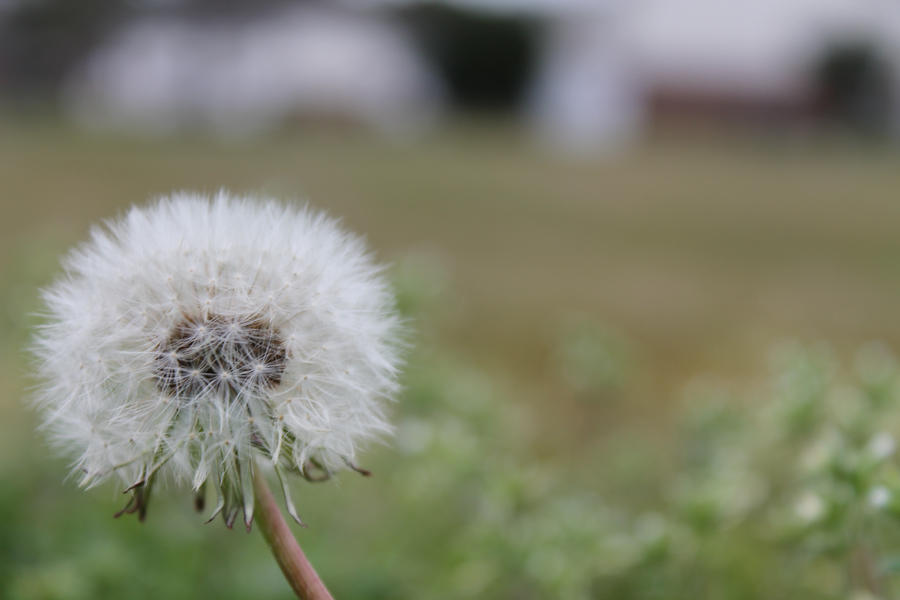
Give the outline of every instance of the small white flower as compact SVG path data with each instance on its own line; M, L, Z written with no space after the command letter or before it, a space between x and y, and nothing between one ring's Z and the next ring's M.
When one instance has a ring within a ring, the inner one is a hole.
M817 521L824 515L826 507L822 497L812 492L808 492L799 498L795 506L795 514L803 521L809 523Z
M868 502L873 508L880 509L888 505L892 497L890 490L884 486L876 486L869 491L868 498Z
M280 478L285 470L320 479L344 467L352 467L360 444L391 430L383 415L383 401L395 394L398 369L398 322L390 289L360 239L345 232L326 216L272 201L232 197L222 191L213 199L183 192L144 208L132 208L124 218L92 232L91 240L70 253L64 262L65 274L44 293L48 321L37 333L34 349L43 383L37 401L54 442L74 457L81 484L88 487L116 475L134 494L125 511L144 514L151 485L161 477L192 485L202 506L203 487L208 481L220 497L212 516L221 513L230 527L242 508L248 528L253 514L252 472L255 455L272 461ZM289 498L288 511L297 518Z
M884 460L893 454L896 449L896 443L894 437L890 434L886 432L880 432L871 438L868 445L868 450L873 457L879 460Z

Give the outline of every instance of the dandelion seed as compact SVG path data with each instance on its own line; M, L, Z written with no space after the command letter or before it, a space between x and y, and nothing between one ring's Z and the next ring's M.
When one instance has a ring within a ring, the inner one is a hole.
M124 511L145 514L150 488L160 477L191 485L199 499L206 483L219 494L216 510L230 526L240 511L249 528L253 512L252 472L256 458L273 461L277 470L304 475L310 463L328 475L356 465L356 452L366 442L390 431L382 406L395 393L398 364L398 322L388 286L360 239L341 230L334 221L307 209L297 210L272 201L233 197L223 192L211 199L181 192L147 207L131 209L124 218L92 232L90 241L71 252L64 262L65 275L44 292L48 321L37 333L34 348L43 384L36 400L53 440L75 459L73 467L87 487L115 477L133 497ZM312 376L318 385L300 387ZM286 274L298 275L285 286Z

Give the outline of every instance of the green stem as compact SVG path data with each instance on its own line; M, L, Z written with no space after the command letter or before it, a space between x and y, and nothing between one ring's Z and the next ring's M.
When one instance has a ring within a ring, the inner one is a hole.
M259 467L254 469L253 482L255 498L255 518L283 573L297 596L303 600L334 600L305 555L292 533L277 504Z

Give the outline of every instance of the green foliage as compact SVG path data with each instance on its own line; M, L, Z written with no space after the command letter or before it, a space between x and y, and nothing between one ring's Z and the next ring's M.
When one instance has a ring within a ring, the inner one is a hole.
M863 347L847 369L829 348L787 345L772 352L773 376L743 394L722 388L694 387L688 399L680 432L665 461L647 446L648 434L636 427L605 436L582 450L578 461L534 451L545 432L529 406L517 399L515 384L489 374L434 341L422 327L407 371L406 390L396 409L397 439L371 454L374 478L343 477L325 485L295 482L298 507L311 528L297 531L300 541L338 598L648 598L799 598L894 597L900 593L900 477L893 444L900 424L900 371L889 350L877 345ZM105 598L287 598L292 596L258 535L225 530L218 521L207 526L191 511L189 494L163 489L151 505L148 522L110 518L123 499L108 501L104 491L84 493L62 480L64 465L50 460L38 436L27 436L31 418L21 413L2 427L14 455L0 462L0 596L14 600ZM599 399L636 376L633 345L619 335L583 319L563 330L555 363L577 392ZM445 313L440 300L447 282L436 261L419 257L403 263L396 272L402 308L411 321L423 324Z
M609 328L601 325L588 317L570 318L561 328L555 356L557 367L566 384L584 398L594 400L606 400L622 390L633 367L634 349L625 337Z
M793 597L839 598L851 593L895 598L900 582L893 573L898 535L898 482L900 474L894 457L900 405L900 380L895 360L883 346L869 346L861 349L851 370L841 369L831 351L823 347L807 348L790 344L773 352L774 373L770 382L749 398L702 404L691 413L687 428L687 461L677 486L673 513L689 526L698 540L709 540L735 548L756 548L771 570L758 574L780 591L792 590Z

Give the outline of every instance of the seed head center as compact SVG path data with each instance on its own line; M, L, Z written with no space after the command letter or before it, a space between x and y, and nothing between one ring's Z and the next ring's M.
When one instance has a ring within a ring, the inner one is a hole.
M277 330L259 317L243 318L209 314L205 317L187 315L173 327L167 339L157 348L154 372L159 389L171 395L187 400L212 393L219 394L223 393L229 398L266 391L279 385L286 365L286 350Z

